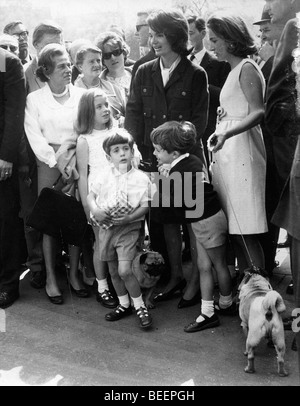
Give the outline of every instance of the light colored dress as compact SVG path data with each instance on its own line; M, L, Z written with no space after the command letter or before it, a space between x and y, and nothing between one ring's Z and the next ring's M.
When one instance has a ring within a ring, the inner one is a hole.
M105 152L102 147L104 139L108 136L114 134L113 129L97 130L94 129L91 134L80 135L79 139L80 138L85 139L88 145L89 152L88 157L88 164L89 168L88 177L88 191L90 191L92 185L96 180L99 175L107 168L110 167L110 164L106 157Z
M228 220L229 234L259 234L267 231L265 206L266 154L261 129L258 125L240 134L227 139L221 150L214 154L211 165L212 183L220 198L222 206ZM265 81L258 65L250 59L243 59L229 74L220 94L220 103L224 116L217 125L216 131L225 131L233 127L249 114L249 105L240 85L240 74L245 63L252 63L258 71L261 77L263 92L265 85Z

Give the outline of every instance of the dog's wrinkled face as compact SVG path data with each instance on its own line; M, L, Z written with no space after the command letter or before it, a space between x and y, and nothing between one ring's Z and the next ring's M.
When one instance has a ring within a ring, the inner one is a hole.
M272 288L267 278L266 277L267 275L263 270L255 271L251 270L245 270L243 279L242 280L239 285L238 290L240 296L242 292L243 291L253 289L265 290L267 291L272 289Z

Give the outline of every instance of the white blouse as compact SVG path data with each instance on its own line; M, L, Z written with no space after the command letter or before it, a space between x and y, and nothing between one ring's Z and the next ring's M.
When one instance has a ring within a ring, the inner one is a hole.
M54 167L57 162L55 156L55 152L53 148L50 144L61 145L62 143L76 141L78 136L74 130L74 122L76 119L79 101L81 96L87 90L69 85L70 97L63 105L57 102L53 96L49 86L47 83L44 87L29 94L27 98L25 113L25 121L24 125L27 138L34 153L38 159L46 164L50 167Z

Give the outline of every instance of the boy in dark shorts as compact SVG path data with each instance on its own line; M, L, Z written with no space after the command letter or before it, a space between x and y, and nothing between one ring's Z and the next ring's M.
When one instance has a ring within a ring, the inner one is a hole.
M215 311L218 310L222 314L232 314L236 313L235 305L232 300L232 290L230 273L227 266L226 257L227 221L216 193L206 177L206 170L203 166L203 162L197 157L188 153L196 142L196 131L194 125L189 122L182 122L170 121L153 130L151 134L151 139L159 166L169 166L169 171L164 172L170 180L169 188L156 186L158 195L154 195L151 210L151 215L154 220L167 224L178 223L187 225L190 235L192 249L197 251L197 255L192 257L197 258L197 264L200 275L201 303L201 312L197 319L184 328L184 332L195 332L220 325L219 319ZM220 290L220 299L215 309L214 296L214 286L213 267L217 274ZM176 255L172 250L172 245L168 245L169 257ZM188 283L194 283L198 279L193 274ZM194 199L195 207L186 204ZM204 205L201 211L199 207L201 200ZM176 187L176 183L181 182L181 188ZM178 193L182 194L181 201L178 197ZM165 204L169 201L169 205Z

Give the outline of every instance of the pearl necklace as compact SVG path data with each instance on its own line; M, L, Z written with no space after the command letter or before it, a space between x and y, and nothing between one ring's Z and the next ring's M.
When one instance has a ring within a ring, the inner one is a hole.
M65 96L69 91L69 89L67 85L66 88L62 93L58 94L54 93L55 92L52 92L53 96L57 98L61 98Z

